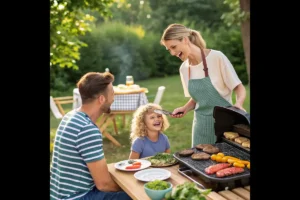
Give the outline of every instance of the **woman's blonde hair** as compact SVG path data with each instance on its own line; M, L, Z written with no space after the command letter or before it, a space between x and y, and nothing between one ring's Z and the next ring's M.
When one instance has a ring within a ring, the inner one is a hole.
M148 103L148 104L140 106L135 112L133 115L133 117L131 125L131 131L130 138L132 143L136 138L141 137L147 136L147 131L145 122L145 118L146 114L150 114L154 112L155 109L163 109L159 105L151 103ZM169 123L167 117L164 115L162 115L163 120L162 123L162 130L160 131L164 131L169 127Z
M201 49L205 49L206 47L206 43L199 31L193 30L188 28L183 25L179 24L171 24L165 29L161 38L160 44L164 45L164 41L171 40L176 40L183 41L181 40L185 37L188 37L190 41Z

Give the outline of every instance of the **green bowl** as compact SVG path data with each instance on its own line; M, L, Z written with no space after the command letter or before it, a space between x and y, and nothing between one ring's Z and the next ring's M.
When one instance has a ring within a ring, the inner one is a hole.
M167 182L169 186L167 189L163 190L156 190L150 189L146 187L147 183L144 184L144 189L146 193L149 197L152 200L163 200L161 199L165 198L165 194L171 191L172 191L172 189L173 185L169 182Z

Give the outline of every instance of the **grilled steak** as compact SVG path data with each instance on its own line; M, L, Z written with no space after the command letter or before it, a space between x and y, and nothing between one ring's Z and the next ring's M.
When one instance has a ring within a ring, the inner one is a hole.
M179 152L180 157L181 156L187 156L185 157L192 155L194 152L194 150L190 149L186 149Z
M219 152L220 151L218 147L211 146L207 146L203 148L203 151L207 153L214 154Z
M213 147L213 145L209 144L199 144L194 147L199 150L203 150L204 148L210 146L208 147Z
M218 164L212 165L206 168L205 167L205 172L208 174L213 174L219 171L220 170L227 168L231 166L231 164L227 163L220 163Z
M216 177L223 177L232 175L244 172L244 168L236 167L231 167L227 168L220 170L216 172Z
M201 153L196 153L192 154L191 158L194 160L206 160L210 158L210 155L204 152L199 152Z

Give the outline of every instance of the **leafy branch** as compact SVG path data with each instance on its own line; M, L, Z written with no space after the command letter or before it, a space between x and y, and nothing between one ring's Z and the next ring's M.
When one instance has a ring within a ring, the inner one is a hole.
M80 59L80 55L79 50L81 47L85 47L88 45L79 40L79 36L84 35L91 30L91 24L95 21L95 17L83 11L87 9L99 12L101 16L105 17L109 17L112 15L108 9L109 5L114 1L112 0L85 0L81 1L63 0L50 0L50 66L57 65L61 67L66 67L75 69L79 69L78 68L76 61Z
M233 24L237 25L241 25L242 22L248 19L250 19L250 12L246 12L241 10L240 4L239 0L224 0L224 4L228 5L230 9L230 11L229 12L225 12L221 17L221 19L223 19L227 26L232 26Z

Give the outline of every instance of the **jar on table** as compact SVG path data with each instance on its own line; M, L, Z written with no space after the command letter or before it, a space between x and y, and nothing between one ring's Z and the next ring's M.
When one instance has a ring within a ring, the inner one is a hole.
M134 81L133 76L129 75L130 76L126 76L126 86L128 86L128 87L134 84Z

